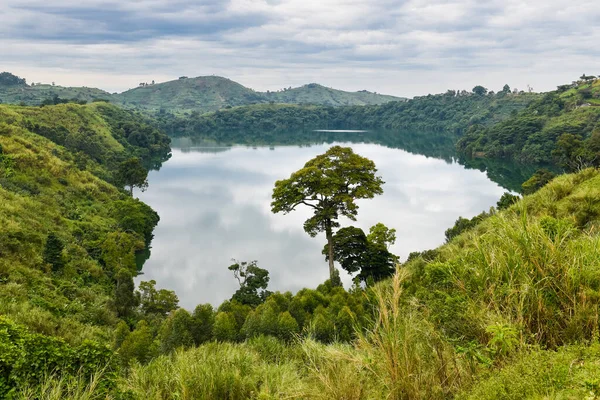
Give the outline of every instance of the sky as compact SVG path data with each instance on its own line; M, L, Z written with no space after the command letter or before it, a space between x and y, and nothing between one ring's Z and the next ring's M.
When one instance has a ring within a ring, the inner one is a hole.
M536 91L548 91L583 74L600 75L600 57L597 50L600 39L600 3L596 0L225 0L194 1L190 0L0 0L0 68L26 78L30 82L55 82L60 85L97 87L113 92L135 87L139 82L166 81L182 76L218 75L227 77L256 90L267 91L314 82L344 90L366 90L406 97L443 92L449 89L470 89L479 83L497 92L505 83L523 90L529 85Z

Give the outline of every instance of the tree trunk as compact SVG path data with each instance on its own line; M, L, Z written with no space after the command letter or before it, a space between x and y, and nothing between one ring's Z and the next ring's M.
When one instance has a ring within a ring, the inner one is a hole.
M331 223L332 222L328 221L326 223L326 236L328 245L329 261L329 266L330 280L333 282L335 278L334 255L333 248L333 236L332 232Z

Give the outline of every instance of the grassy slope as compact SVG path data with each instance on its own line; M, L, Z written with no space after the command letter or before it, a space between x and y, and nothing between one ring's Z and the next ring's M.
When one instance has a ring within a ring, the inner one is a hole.
M0 169L0 313L37 332L64 338L72 343L78 343L85 339L95 339L107 343L117 322L114 305L114 269L119 266L108 261L110 237L123 239L123 247L111 254L119 253L125 267L136 268L131 263L136 250L144 247L144 235L140 232L123 233L122 221L118 211L124 207L139 208L151 218L158 218L148 207L131 198L99 177L111 176L111 162L136 155L136 148L124 142L126 147L117 140L105 118L97 110L101 107L115 107L98 104L83 106L69 104L44 108L0 106L0 144L2 148ZM95 147L103 149L101 158L82 162L83 152L78 155L68 149L26 129L24 125L25 120L40 126L48 125L65 127L70 135L94 132L98 140ZM50 266L43 261L43 251L47 236L53 232L63 241L65 266L60 272L50 272Z
M435 251L433 259L416 258L403 266L392 280L378 285L367 295L375 301L378 316L371 328L364 331L352 345L321 345L306 339L289 346L267 338L253 339L241 344L206 344L194 349L178 352L172 357L159 357L146 366L136 366L121 384L141 398L247 398L258 394L259 398L362 399L446 399L450 398L487 399L596 398L600 393L597 377L600 353L597 342L600 289L600 172L587 170L578 174L561 176L534 195L528 196L507 210L494 215ZM215 358L228 362L212 365Z

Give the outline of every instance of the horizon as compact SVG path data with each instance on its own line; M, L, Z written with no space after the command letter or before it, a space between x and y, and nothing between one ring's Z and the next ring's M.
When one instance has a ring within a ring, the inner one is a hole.
M50 4L37 0L25 0L0 4L0 31L5 38L0 70L10 71L32 82L56 83L62 86L84 86L101 88L111 93L135 88L139 82L165 82L181 76L222 76L260 92L316 82L324 86L351 92L363 90L401 97L411 97L460 89L468 90L479 84L497 92L505 84L524 91L529 86L538 92L553 90L557 85L569 83L583 73L597 75L597 59L592 50L600 38L600 9L594 0L584 0L576 3L560 0L520 2L492 0L484 4L471 0L381 0L365 3L354 0L332 0L326 3L296 0L231 0L223 2L208 0L200 4L190 0L143 0L133 3L120 3L113 0L91 0L84 3L62 0Z
M309 82L295 86L291 86L292 89L298 89L306 86L315 84L325 88L352 93L364 92L365 90L372 94L384 96L390 96L409 99L431 95L443 94L448 90L455 90L460 91L464 90L469 92L473 89L468 87L460 88L449 88L443 91L418 94L411 96L403 96L382 92L373 91L368 88L355 90L345 90L340 88L327 86L318 82ZM76 86L63 85L59 82L54 81L50 82L31 80L27 77L11 71L0 71L0 73L5 72L9 73L20 78L25 78L28 86L37 85L64 87L81 87L102 90L112 95L119 94L140 88L140 81L136 85L125 89L121 91L112 92L102 87L86 85ZM149 85L159 85L178 81L183 77L186 79L197 79L213 77L228 80L241 85L258 93L266 93L269 89L263 91L245 85L228 77L212 74L214 75L184 76L174 78L169 78L165 81L157 81L143 82ZM542 91L531 88L533 92L540 93L545 93L556 89L559 85L571 83L572 82L565 82L554 85L551 89ZM289 90L290 86L285 86L279 89L269 91L274 92ZM491 92L499 92L502 88L495 89L486 87ZM511 87L511 89L517 89L525 91L528 88L523 88Z

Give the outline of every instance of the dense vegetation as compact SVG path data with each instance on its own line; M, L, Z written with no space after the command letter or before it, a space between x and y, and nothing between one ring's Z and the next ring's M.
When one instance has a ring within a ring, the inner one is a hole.
M600 80L587 80L559 87L556 91L550 92L532 102L525 110L498 124L491 126L472 125L467 133L458 143L459 150L471 155L492 158L511 158L522 162L555 164L569 171L575 171L591 166L597 166L600 162Z
M84 87L64 87L53 84L32 83L28 85L25 80L4 71L0 76L0 103L35 105L51 103L57 99L68 99L73 102L91 102L97 100L108 100L129 109L143 110L148 113L169 112L177 115L189 112L204 113L237 106L268 103L313 104L327 106L382 104L391 101L405 100L402 98L378 94L365 91L347 92L324 87L315 83L296 88L285 88L277 91L257 92L240 84L225 78L214 76L192 78L182 77L177 80L161 83L140 83L136 88L120 93L109 93L99 89Z
M110 182L118 182L113 172L119 163L132 157L139 157L151 163L166 159L169 151L169 138L148 125L144 119L107 104L96 103L86 106L70 104L42 107L0 106L0 247L0 314L10 319L2 319L0 333L0 397L5 397L18 385L41 379L43 372L48 373L65 371L86 373L100 365L104 367L111 356L102 345L110 341L119 319L127 316L132 307L133 277L137 274L136 255L148 246L159 217L150 207L132 198Z
M158 116L162 126L171 136L190 136L213 137L225 134L233 130L244 132L280 133L287 131L322 129L358 129L369 128L401 130L442 131L460 133L475 124L491 125L504 119L526 107L539 94L502 92L482 95L464 92L448 91L447 93L414 98L408 101L390 102L375 106L334 107L300 106L276 104L247 106L223 110L209 114L192 113L188 115L177 115L166 113Z
M436 249L413 254L393 271L386 267L397 259L385 251L394 234L380 223L367 234L352 226L339 229L331 239L337 252L324 251L349 271L359 272L354 287L344 290L334 279L297 293L270 293L268 273L258 262L235 262L229 268L241 287L219 307L201 303L192 311L179 308L175 292L157 288L154 281L140 283L136 291L132 280L140 268L135 258L147 249L159 216L125 189L146 186L144 168L156 167L168 157L169 140L144 117L103 102L86 105L70 103L39 107L0 106L0 391L0 397L35 399L215 399L278 399L444 399L599 398L598 379L600 291L600 172L593 168L555 178L550 171L538 171L525 185L525 198L504 194L496 207L469 220L460 218L447 232L447 243ZM583 150L593 149L593 127L589 137L560 139L572 152L554 152L568 162L581 160ZM356 215L348 187L341 180L353 178L342 173L320 191L334 185L352 217ZM505 97L530 95L486 94L484 88L456 102L502 102ZM445 154L445 140L433 144L417 135L415 139L403 139L434 154ZM306 226L309 233L343 212L330 207ZM293 184L274 196L292 205L301 200ZM312 170L296 175L304 187L313 187L322 176ZM467 116L458 113L438 127L446 131ZM320 111L325 108L266 106L271 109ZM304 166L329 171L333 160ZM383 274L367 273L382 258ZM494 129L494 115L476 120ZM411 114L407 112L390 120L401 125ZM367 166L366 170L374 172L369 160L359 160ZM434 96L422 103L444 101Z

